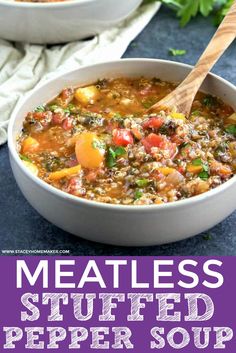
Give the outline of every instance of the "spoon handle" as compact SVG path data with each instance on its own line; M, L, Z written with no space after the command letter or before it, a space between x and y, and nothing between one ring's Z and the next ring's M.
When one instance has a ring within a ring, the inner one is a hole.
M177 111L183 113L187 116L189 115L194 98L200 87L206 77L208 73L224 52L234 40L236 36L236 1L234 1L233 5L224 19L213 37L194 68L181 84L171 93L162 100L156 104L156 107L164 107L164 106L172 108L175 107ZM151 109L155 108L154 105Z

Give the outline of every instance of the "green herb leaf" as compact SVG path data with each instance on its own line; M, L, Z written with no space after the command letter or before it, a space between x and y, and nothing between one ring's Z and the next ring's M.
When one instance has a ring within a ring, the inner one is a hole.
M70 114L70 109L69 108L65 108L64 110L63 108L64 113L66 113Z
M107 164L107 166L110 168L114 167L116 165L116 161L117 157L118 157L125 154L126 153L126 149L124 147L120 146L115 148L109 147L107 155L107 160L106 158Z
M198 158L194 160L193 159L192 164L195 166L201 166L203 171L204 172L202 172L198 175L201 177L200 175L201 173L206 172L210 171L209 170L209 168L208 164L202 161L201 158ZM204 173L203 176L204 178Z
M60 108L58 105L54 104L52 105L51 105L47 108L51 109L49 110L53 112L57 109Z
M144 178L145 179L140 179L136 180L136 184L140 187L145 187L149 184L149 180Z
M209 176L209 174L205 171L203 171L198 174L198 175L201 179L205 181L208 180Z
M135 200L137 200L141 198L143 194L141 190L136 190L134 194L134 195Z
M116 155L114 150L110 147L109 147L107 155L106 163L107 161L107 166L110 168L114 167L116 164Z
M126 149L123 147L122 146L115 148L115 152L114 150L116 156L120 156L125 154L126 153Z
M221 5L216 14L214 18L214 23L217 27L218 26L226 15L232 5L234 1L235 0L222 0L220 1L220 5Z
M194 160L193 159L192 164L195 166L202 166L202 160L199 158L198 158Z
M173 56L182 56L186 54L187 52L186 50L180 49L169 48L169 54Z
M24 161L32 163L32 162L27 156L20 154L19 155L21 160L25 160Z
M208 172L209 171L209 167L208 164L202 164L203 171Z
M40 105L34 109L34 112L44 112L45 110L45 106L41 105Z
M236 136L236 125L230 125L226 127L225 130L226 132L231 134L235 136Z
M116 147L115 149L111 147L108 148L107 156L106 160L108 168L111 168L115 166L116 165L116 161L117 157L121 156L126 153L126 149L124 147L120 146L121 147Z
M227 13L234 0L162 0L160 1L173 10L176 11L177 15L180 19L180 24L182 28L193 18L199 13L204 16L208 16L215 11L215 7L218 9L215 20L215 24L220 24L224 17ZM156 0L145 0L144 4L145 3L150 3Z

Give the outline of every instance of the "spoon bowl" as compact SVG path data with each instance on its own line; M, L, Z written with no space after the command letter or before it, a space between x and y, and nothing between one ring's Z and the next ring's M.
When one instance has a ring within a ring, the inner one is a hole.
M214 189L203 194L179 201L161 205L131 206L108 204L87 200L73 196L51 186L31 173L21 161L17 152L17 137L21 131L23 122L26 114L37 106L49 101L66 87L90 84L100 78L131 77L144 77L151 78L155 76L162 80L179 82L183 80L191 70L190 66L170 61L146 59L126 59L99 64L81 68L67 73L45 83L29 94L24 100L19 103L11 117L8 132L8 140L11 164L17 183L28 201L46 219L67 231L90 240L117 245L136 246L156 245L180 240L205 231L221 221L236 209L236 176ZM201 89L205 92L217 96L236 109L236 86L213 74L209 74Z

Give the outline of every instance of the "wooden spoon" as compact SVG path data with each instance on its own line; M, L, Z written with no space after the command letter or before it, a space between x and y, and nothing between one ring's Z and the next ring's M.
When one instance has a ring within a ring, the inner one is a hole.
M155 111L165 109L175 110L179 113L183 113L187 117L189 116L193 101L199 89L210 70L233 41L236 36L236 0L221 24L205 50L197 63L191 72L177 88L165 97L148 109L151 111Z

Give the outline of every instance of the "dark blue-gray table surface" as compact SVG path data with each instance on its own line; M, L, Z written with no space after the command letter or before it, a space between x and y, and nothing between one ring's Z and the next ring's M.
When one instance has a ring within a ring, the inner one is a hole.
M67 233L46 221L29 205L22 195L14 180L9 163L7 145L0 147L0 251L6 249L25 249L32 250L49 249L58 250L69 249L71 255L236 255L236 212L223 222L215 227L205 234L201 234L189 239L179 242L161 246L126 248L99 244L87 241ZM179 28L178 22L173 13L162 7L160 11L134 42L130 45L124 56L126 58L136 57L157 58L182 61L193 65L208 42L215 30L211 19L206 19L199 17L193 21L184 29ZM213 71L218 74L236 84L236 43L234 43L215 67ZM168 53L168 48L187 49L187 54L182 57L171 58Z

